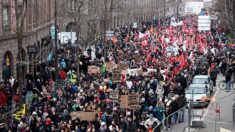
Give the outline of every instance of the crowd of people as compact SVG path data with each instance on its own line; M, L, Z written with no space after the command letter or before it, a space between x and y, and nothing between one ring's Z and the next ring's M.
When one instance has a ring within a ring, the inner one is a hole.
M94 49L89 48L86 52L79 48L70 47L58 50L59 70L58 82L53 82L56 78L55 69L55 60L53 59L49 62L42 63L37 68L37 73L28 73L26 78L27 82L26 88L23 92L24 102L26 105L26 112L18 118L13 114L7 117L0 125L0 131L20 131L25 132L30 131L34 132L41 131L49 132L60 131L71 132L69 131L84 132L142 132L147 131L151 132L165 117L171 116L168 127L177 122L184 122L184 111L172 116L171 114L187 105L187 101L185 97L185 90L190 82L194 75L199 74L211 75L215 84L219 66L222 72L229 78L228 72L225 67L229 66L225 60L228 58L227 52L229 48L224 39L223 30L218 24L218 20L212 21L212 31L197 31L197 15L191 15L173 20L176 21L182 21L183 25L175 27L171 25L172 18L159 19L155 25L144 22L140 23L138 28L129 27L122 27L116 28L114 36L112 40L106 40L105 44L97 43ZM16 80L12 77L8 80L1 82L0 93L0 101L1 111L6 106L11 106L13 102L18 103L20 99L18 94L19 90L19 85ZM138 108L125 108L121 107L121 96L132 94L138 94L139 100ZM126 70L123 70L119 81L115 82L112 77L112 69L108 71L107 62L117 65L121 63L126 65ZM73 118L70 114L74 112L94 112L95 116L92 120L88 119ZM89 72L89 65L95 65L100 67L100 73L94 74ZM120 100L113 102L110 98L112 91L117 91ZM143 71L137 74L127 73L128 69L137 69ZM77 56L79 56L79 68L77 65ZM91 55L95 49L95 57ZM154 131L160 131L159 127L158 129Z

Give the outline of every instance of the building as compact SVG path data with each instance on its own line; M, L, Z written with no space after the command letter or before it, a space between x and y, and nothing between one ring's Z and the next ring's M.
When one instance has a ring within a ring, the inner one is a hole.
M84 40L88 44L98 35L102 35L106 30L110 30L118 26L127 26L134 22L140 22L144 21L151 20L155 17L155 18L164 16L164 0L108 0L110 1L104 0L64 0L58 0L58 9L60 9L59 13L58 22L59 32L68 31L66 32L75 31L78 33L78 38Z
M27 0L27 9L26 16L24 17L23 40L23 50L22 52L23 56L22 65L23 75L19 76L24 78L26 73L34 70L34 65L35 65L44 59L42 55L45 48L46 42L47 43L46 39L49 35L49 27L53 24L54 20L54 0ZM17 71L17 64L20 64L17 60L18 46L16 32L16 15L15 5L17 5L18 9L22 9L23 3L21 3L25 0L18 0L18 3L15 3L15 0L1 0L0 3L0 43L0 60L1 64L0 69L0 79L8 79L11 75L16 77ZM37 54L33 55L29 54L27 50L28 46L34 46L33 50L37 49ZM35 61L34 59L40 54L40 60Z
M164 4L162 4L165 9L165 16L170 16L174 15L175 16L180 15L184 15L184 4L183 0L164 0L166 1L162 3Z

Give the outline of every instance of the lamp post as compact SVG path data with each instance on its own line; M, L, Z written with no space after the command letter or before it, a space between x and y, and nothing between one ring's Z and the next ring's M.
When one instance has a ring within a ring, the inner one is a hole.
M57 0L54 0L54 4L55 8L54 6L55 10L54 9L55 13L54 11L55 23L54 21L55 29L55 40L54 38L55 44L55 52L54 50L55 56L55 91L58 87L58 55L57 40Z

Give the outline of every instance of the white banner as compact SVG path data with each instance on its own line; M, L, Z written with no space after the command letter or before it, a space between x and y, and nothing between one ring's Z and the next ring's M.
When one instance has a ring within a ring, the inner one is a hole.
M171 21L170 25L175 27L183 25L183 21L177 22L176 23L175 17L171 17Z
M211 28L211 21L210 16L198 16L198 30L201 31L210 30Z
M148 69L150 68L147 69L148 73L153 72L157 72L157 69Z
M175 27L183 25L183 21L179 21L181 22L176 23L178 22L172 23L170 24L174 27Z

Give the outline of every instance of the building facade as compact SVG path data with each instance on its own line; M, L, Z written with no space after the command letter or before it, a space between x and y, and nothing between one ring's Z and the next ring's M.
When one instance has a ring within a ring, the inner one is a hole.
M164 15L169 16L176 15L174 16L180 15L184 15L184 5L185 7L184 2L184 0L165 0L165 8L166 14Z
M78 18L83 21L79 29L78 37L84 40L93 39L98 35L102 35L106 30L110 30L118 26L127 26L134 22L139 22L151 20L154 18L164 17L164 0L107 0L70 0L66 1L62 0L57 0L59 1L58 8L60 11L58 20L59 32L68 31L66 32L74 31L73 27L75 27L76 23L74 17ZM78 14L79 11L79 16Z
M40 62L34 60L38 54L43 54L42 49L44 49L42 43L45 43L46 38L49 36L49 27L53 24L54 18L54 0L27 0L27 10L26 14L24 18L23 39L23 67L22 65L24 75L21 75L23 78L29 70L33 72L34 66ZM16 77L17 71L17 60L18 46L16 34L16 13L15 6L18 6L19 9L23 7L22 0L18 0L16 4L14 0L1 0L0 3L0 61L1 64L0 69L0 79L5 80L12 76ZM37 50L37 54L33 55L30 55L27 50L28 46L34 46ZM46 58L41 57L41 61Z

